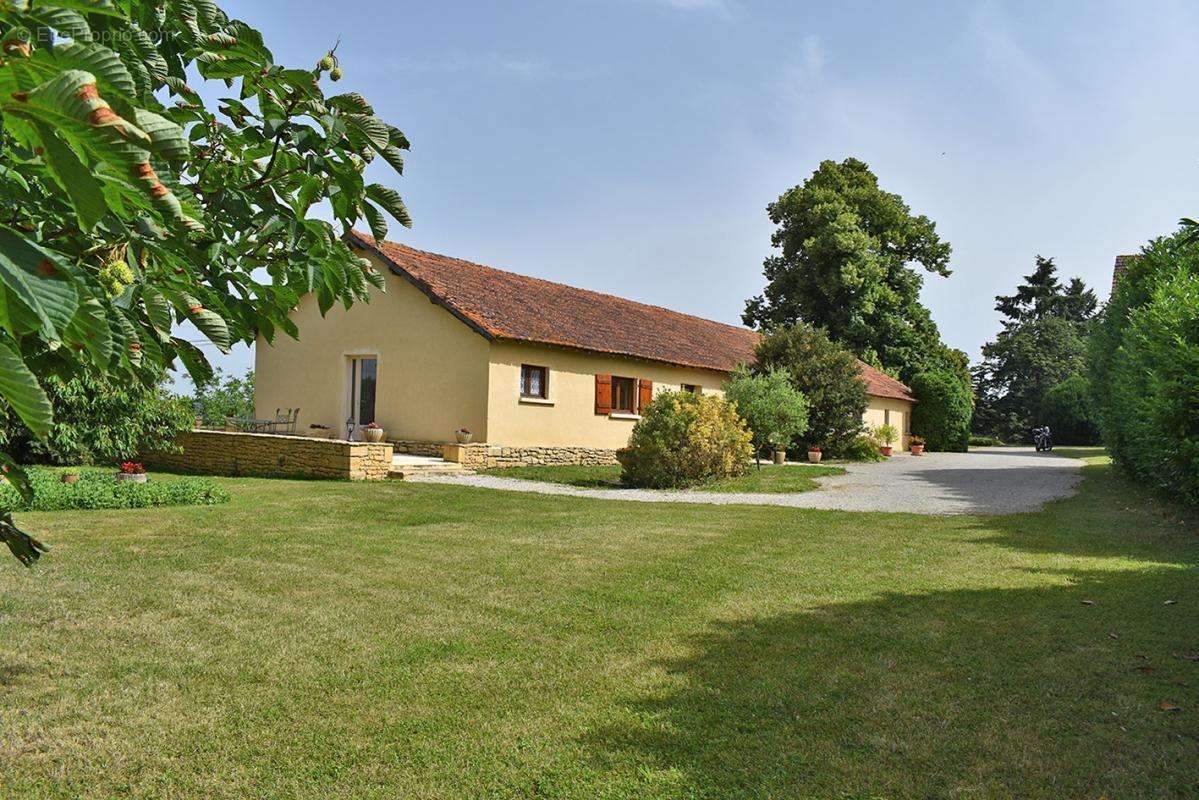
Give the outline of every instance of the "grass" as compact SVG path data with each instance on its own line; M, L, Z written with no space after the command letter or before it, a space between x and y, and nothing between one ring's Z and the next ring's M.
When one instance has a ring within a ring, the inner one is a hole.
M1199 650L1199 539L1191 522L1095 464L1077 496L1033 515L940 518L757 507L627 503L392 482L367 484L228 479L233 500L224 506L20 515L55 548L34 571L0 563L0 797L563 798L1184 798L1199 784L1199 663L1186 659Z
M795 493L819 488L818 477L845 474L845 469L837 467L806 465L776 466L764 463L761 468L751 467L745 475L724 479L696 487L697 491L720 493ZM583 488L619 489L624 487L620 480L621 468L617 466L528 466L485 471L485 474L528 480L558 483Z

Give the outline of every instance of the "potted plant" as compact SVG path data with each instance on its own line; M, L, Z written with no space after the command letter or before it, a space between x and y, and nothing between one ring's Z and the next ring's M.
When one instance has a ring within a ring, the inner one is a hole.
M120 464L120 471L116 474L116 481L121 482L146 483L148 479L144 465L138 462L127 461Z
M820 463L822 459L822 447L818 444L810 444L808 447L808 461L811 463Z
M308 430L309 437L316 438L330 438L332 430L330 426L314 423L309 425Z
M74 484L78 482L80 478L80 474L76 472L65 472L60 477L60 481L65 484Z
M895 427L888 424L885 424L874 429L875 438L878 443L880 453L886 457L891 457L892 453L892 445L897 440L898 433Z
M458 443L463 444L467 444L471 442L473 438L472 432L464 427L455 430L455 436Z
M372 421L363 428L363 440L372 443L378 443L384 438L385 430L375 422Z
M923 454L925 444L925 440L919 436L911 436L909 440L910 453L915 456L919 456Z
M775 465L783 465L786 461L786 442L784 438L777 436L772 436L769 441L772 451L772 460Z

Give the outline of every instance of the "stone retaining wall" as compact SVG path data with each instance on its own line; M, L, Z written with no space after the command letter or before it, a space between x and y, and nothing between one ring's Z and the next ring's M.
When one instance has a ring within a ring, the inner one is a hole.
M500 468L530 466L617 465L616 450L578 447L510 447L480 443L466 445L449 444L443 445L441 455L445 460L459 463L467 469Z
M400 454L439 458L443 458L443 443L437 442L414 441L408 440L397 440L390 442L394 447L394 452Z
M267 434L202 430L194 430L179 435L174 442L183 449L181 453L147 453L142 458L148 466L182 472L231 476L298 477L362 480L381 480L388 477L393 449L390 443L368 443Z

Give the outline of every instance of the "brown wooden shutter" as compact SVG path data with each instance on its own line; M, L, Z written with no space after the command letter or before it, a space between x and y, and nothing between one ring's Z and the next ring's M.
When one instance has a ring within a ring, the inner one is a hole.
M612 410L612 376L609 374L595 374L595 413L605 415L610 414Z
M645 379L639 379L639 398L638 413L640 413L649 405L652 400L653 382Z

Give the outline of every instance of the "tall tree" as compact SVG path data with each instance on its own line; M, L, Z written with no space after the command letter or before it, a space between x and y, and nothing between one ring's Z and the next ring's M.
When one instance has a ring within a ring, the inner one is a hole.
M1099 302L1093 291L1087 288L1080 278L1073 278L1067 287L1063 287L1057 277L1057 269L1053 259L1036 255L1034 272L1024 277L1024 283L1018 286L1014 295L997 295L995 308L1003 315L1005 324L1017 324L1040 320L1053 316L1077 323L1085 323L1093 317Z
M935 224L924 215L915 216L899 195L882 190L868 166L854 157L840 163L825 160L804 183L789 190L767 208L771 219L778 227L771 241L781 252L765 260L765 293L747 301L743 322L763 329L802 321L825 329L829 336L868 362L904 378L929 368L952 368L953 357L948 354L927 308L921 304L922 271L948 277L951 246L936 235Z
M176 325L189 320L221 350L258 336L298 335L289 313L303 293L315 293L321 310L370 298L370 286L382 288L385 280L343 242L344 231L364 218L377 237L386 234L385 212L405 226L409 215L395 190L364 178L365 166L377 156L399 172L407 139L355 92L326 96L322 82L342 79L335 53L327 52L309 70L279 66L257 30L224 14L212 0L16 0L0 6L0 397L37 437L48 435L55 412L43 385L51 376L67 380L82 372L151 385L178 359L199 384L212 372L200 349L173 334ZM41 546L0 513L0 537L26 565L37 559ZM207 105L190 83L198 79L229 90L217 102ZM11 456L0 453L6 477L25 492L29 485ZM311 210L326 200L336 225L317 218Z
M1078 277L1064 285L1059 281L1053 259L1037 255L1034 272L1026 276L1013 294L996 296L996 309L1003 317L1003 329L994 340L983 346L983 361L973 370L977 402L973 425L975 431L1018 441L1026 440L1032 427L1047 423L1046 400L1057 387L1082 373L1091 321L1096 313L1097 297ZM1094 431L1080 420L1078 424L1063 428L1063 432Z

